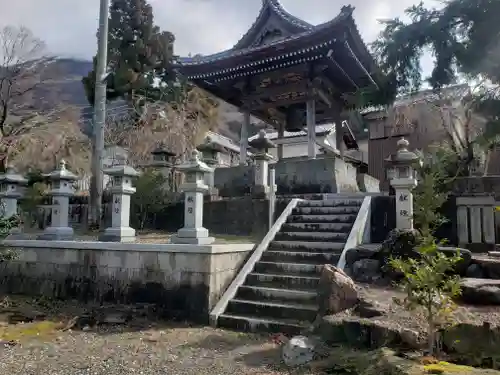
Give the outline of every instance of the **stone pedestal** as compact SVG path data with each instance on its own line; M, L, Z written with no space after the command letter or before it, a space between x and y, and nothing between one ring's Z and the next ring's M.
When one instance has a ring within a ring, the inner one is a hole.
M51 225L44 230L44 233L37 237L38 239L49 240L72 240L74 233L73 228L69 227L69 198L74 195L74 190L73 183L78 177L66 169L66 162L62 159L58 169L48 174L44 175L48 180L50 184L50 189L47 194L52 196Z
M273 158L268 152L269 148L274 148L277 146L268 139L264 130L261 130L258 137L249 142L251 147L256 150L254 158L255 160L255 176L254 185L252 189L252 195L259 197L264 197L268 195L270 190L268 181L269 169L269 163Z
M130 205L131 195L135 193L136 189L132 185L132 179L140 174L132 167L123 165L103 170L103 172L111 177L112 185L110 189L112 196L112 222L111 227L106 228L104 232L99 238L100 241L111 242L134 242L136 238L136 230L130 227Z
M204 182L204 173L213 173L213 169L200 160L200 154L198 150L193 151L191 159L183 165L179 166L179 170L184 171L186 176L185 181L181 188L185 195L185 208L184 227L178 230L177 234L171 237L171 243L188 244L207 245L214 242L214 238L209 236L208 230L203 227L203 213L204 195L209 188Z
M388 165L387 172L387 176L391 185L395 189L396 203L396 228L403 230L413 230L413 198L412 191L417 185L417 168L421 163L420 157L413 152L408 150L409 142L403 138L397 142L398 151L395 154L391 155L385 160Z
M396 202L396 228L403 230L413 230L413 216L414 212L413 207L413 198L412 191L417 185L417 180L412 178L406 179L395 179L391 180L391 186L393 186L395 190Z

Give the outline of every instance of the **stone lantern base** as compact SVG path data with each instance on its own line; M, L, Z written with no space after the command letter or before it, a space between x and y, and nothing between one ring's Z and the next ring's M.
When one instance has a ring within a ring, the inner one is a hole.
M176 234L171 237L171 243L183 244L204 245L208 245L212 244L215 240L215 238L209 236L209 231L205 228L198 228L194 229L188 228L180 228Z
M122 227L116 228L112 227L108 227L99 237L99 241L106 242L136 242L136 232L134 228L128 227Z
M37 239L42 240L46 240L67 241L72 241L74 236L73 228L69 227L47 227L44 231L44 233L40 234Z

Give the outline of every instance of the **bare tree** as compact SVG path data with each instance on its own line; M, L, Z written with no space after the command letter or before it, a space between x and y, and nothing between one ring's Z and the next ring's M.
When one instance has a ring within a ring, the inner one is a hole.
M206 131L214 129L217 123L218 114L217 109L198 88L192 88L183 100L177 103L167 103L159 101L152 103L142 101L142 105L131 117L108 119L105 132L105 142L107 146L119 145L129 151L129 161L136 166L144 166L149 163L152 150L161 143L165 145L172 152L181 157L199 144L205 136Z
M90 170L90 139L82 133L78 116L78 111L68 106L66 109L62 110L55 116L47 117L39 116L31 121L35 121L34 133L30 132L24 133L17 137L15 147L11 147L9 158L11 163L16 166L19 171L26 171L32 168L44 171L50 171L57 167L58 163L61 159L65 159L72 171L78 174L87 174Z
M495 134L485 137L485 127L486 119L481 115L479 108L485 97L491 93L485 84L482 82L474 86L464 85L458 85L437 91L431 91L408 96L398 101L392 107L387 110L387 120L393 127L394 134L401 133L401 127L411 132L418 126L420 132L432 132L433 136L440 139L428 146L440 146L442 150L446 150L456 159L457 173L466 174L471 173L479 167L484 167L486 173L489 150L495 142Z
M46 119L52 115L60 109L51 109L42 114L38 111L44 98L37 97L36 90L45 82L49 81L54 68L53 59L45 55L45 46L43 42L34 36L30 30L24 27L7 26L0 30L0 172L4 172L9 160L15 149L19 147L21 143L25 144L27 136L36 138L35 132L47 133L47 122L40 119L41 114Z

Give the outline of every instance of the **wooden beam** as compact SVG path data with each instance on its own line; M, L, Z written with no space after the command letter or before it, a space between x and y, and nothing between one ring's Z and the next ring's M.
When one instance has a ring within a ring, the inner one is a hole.
M257 101L261 99L265 99L274 96L279 95L290 92L307 91L307 81L301 81L287 84L273 86L259 90L255 92L255 91L247 95L243 99L243 101L248 102Z
M297 97L293 98L289 98L284 100L274 102L270 102L262 103L261 105L257 105L252 107L253 110L262 110L270 108L285 107L295 104L299 104L304 103L309 99L313 97L310 95L304 95Z

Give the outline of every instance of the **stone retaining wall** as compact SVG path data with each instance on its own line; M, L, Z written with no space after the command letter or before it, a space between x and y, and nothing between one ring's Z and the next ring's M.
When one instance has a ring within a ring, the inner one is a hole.
M62 241L13 240L3 242L2 246L16 249L19 255L18 260L0 263L0 292L67 299L77 299L85 302L152 303L156 304L166 316L207 323L209 312L232 280L253 248L254 244L236 244L203 246L164 244L132 244L92 242Z

